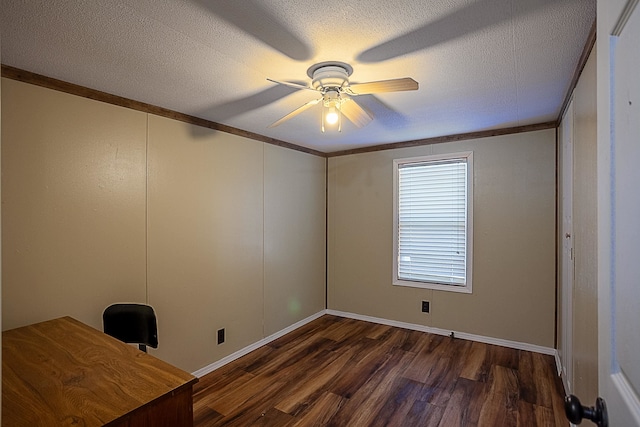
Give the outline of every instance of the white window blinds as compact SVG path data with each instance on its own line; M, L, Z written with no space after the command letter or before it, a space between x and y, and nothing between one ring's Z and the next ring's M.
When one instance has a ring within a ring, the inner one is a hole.
M398 164L397 213L397 278L401 280L465 286L467 268L467 158L403 163Z

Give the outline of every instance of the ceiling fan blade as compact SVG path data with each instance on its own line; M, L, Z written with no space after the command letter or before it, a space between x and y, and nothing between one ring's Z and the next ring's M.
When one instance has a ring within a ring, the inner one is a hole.
M273 83L274 83L286 86L298 89L304 89L316 91L317 90L311 87L296 83L279 81L268 78L267 79L267 80Z
M351 94L355 95L402 91L417 90L418 88L418 82L408 77L404 78L394 79L388 80L353 84L344 90Z
M363 127L373 120L372 114L366 110L357 103L352 99L349 98L344 100L344 101L340 107L342 114L359 128Z
M284 122L305 111L309 108L319 103L323 99L321 98L308 102L295 110L286 115L280 119L268 126L268 128L272 128L277 126Z

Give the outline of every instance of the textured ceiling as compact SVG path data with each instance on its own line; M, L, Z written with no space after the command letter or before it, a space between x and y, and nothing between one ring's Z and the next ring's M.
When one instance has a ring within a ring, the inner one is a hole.
M330 152L388 143L547 122L557 118L595 17L595 0L412 0L394 1L289 0L2 0L1 35L3 64L242 129L323 152ZM307 68L321 61L343 61L354 67L351 83L409 77L419 82L419 91L357 96L357 101L375 115L374 121L360 129L346 122L341 132L320 132L320 110L319 105L270 130L268 125L317 96L314 92L272 84L266 78L308 84Z

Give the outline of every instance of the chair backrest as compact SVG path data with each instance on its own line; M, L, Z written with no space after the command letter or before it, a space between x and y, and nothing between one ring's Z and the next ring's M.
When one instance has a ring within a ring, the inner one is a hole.
M157 349L158 344L157 327L157 323L155 313L151 306L143 304L126 303L124 304L113 304L106 308L103 313L103 324L105 333L118 339L126 343L134 343L139 345L140 350L145 351L147 345Z

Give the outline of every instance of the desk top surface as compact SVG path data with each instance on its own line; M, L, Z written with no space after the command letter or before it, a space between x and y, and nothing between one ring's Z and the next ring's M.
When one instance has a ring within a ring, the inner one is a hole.
M197 382L197 378L132 346L119 341L70 317L65 317L2 332L2 424L15 426L26 425L69 425L102 426L167 394L192 385Z

